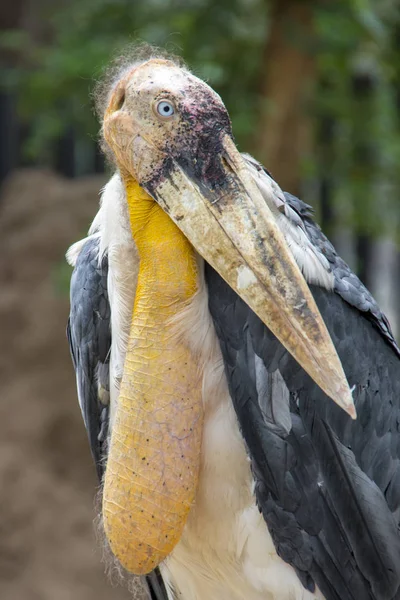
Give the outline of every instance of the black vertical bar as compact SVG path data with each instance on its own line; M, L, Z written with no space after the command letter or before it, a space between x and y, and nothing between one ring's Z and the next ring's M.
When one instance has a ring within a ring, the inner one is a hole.
M332 151L332 147L334 136L334 120L328 116L324 116L321 120L319 135L320 135L320 145L322 149L323 161L322 165L323 169L320 178L320 199L321 225L322 229L328 236L332 235L333 231L334 211L332 205L332 174L330 170L331 161L330 158Z
M66 177L71 178L75 178L75 135L72 127L67 127L67 128L62 136L56 144L55 167L56 171Z
M372 245L370 236L363 234L358 234L356 240L357 268L357 273L360 279L364 284L368 288L370 288L372 283L371 272Z
M105 171L105 160L104 155L101 150L98 143L95 143L94 152L95 152L94 157L94 172L97 173L104 173Z
M10 172L17 166L18 144L18 126L15 105L15 96L9 92L4 91L0 91L0 179L0 185Z
M373 240L370 234L361 232L357 235L356 242L357 266L357 274L366 287L375 292L372 288L373 284L373 279L371 271L373 267L372 264ZM353 93L355 100L361 103L369 102L374 92L375 82L372 76L368 73L358 73L353 76L352 81ZM366 137L363 139L356 139L354 143L354 156L357 163L363 165L364 169L368 166L372 171L375 166L375 154L373 145L373 141Z

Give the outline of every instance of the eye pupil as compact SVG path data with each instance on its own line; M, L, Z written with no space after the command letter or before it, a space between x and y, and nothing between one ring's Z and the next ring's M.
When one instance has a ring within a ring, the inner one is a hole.
M169 117L173 115L175 112L174 106L171 102L166 100L161 100L157 105L157 113L165 117Z

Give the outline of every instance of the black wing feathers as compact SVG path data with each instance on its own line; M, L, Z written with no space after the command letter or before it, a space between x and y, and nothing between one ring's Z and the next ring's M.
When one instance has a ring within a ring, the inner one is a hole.
M211 267L206 266L210 309L221 345L230 391L241 429L251 456L256 485L256 499L265 519L279 555L295 568L304 586L312 591L316 583L328 600L392 600L400 595L400 462L400 369L399 352L386 320L366 289L335 252L307 215L306 226L326 249L335 277L335 293L310 286L343 364L349 383L353 386L358 419L354 422L323 393L257 317ZM276 424L273 410L267 411L261 407L273 401L267 386L256 385L260 362L269 374L279 372L289 395L285 414L280 415ZM342 292L340 284L344 271L351 284L351 298ZM283 425L288 417L291 423L290 431ZM295 205L300 215L305 205Z
M67 329L67 333L76 374L79 401L85 425L87 430L92 453L100 480L102 475L102 461L108 426L109 358L111 343L110 318L110 306L108 301L107 282L108 263L106 255L99 264L99 242L96 238L87 240L79 255L71 279L70 296L71 306Z
M400 350L394 339L389 322L368 290L341 257L337 255L336 250L323 233L320 228L312 219L312 208L291 194L284 192L285 199L293 210L298 214L302 221L308 235L311 241L322 253L326 257L330 264L335 278L335 292L351 305L366 313L367 318L381 331L385 340L392 346L400 357Z

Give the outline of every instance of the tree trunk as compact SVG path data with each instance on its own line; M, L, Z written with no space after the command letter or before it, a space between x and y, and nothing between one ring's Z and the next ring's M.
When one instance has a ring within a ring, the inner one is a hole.
M292 193L299 195L301 191L301 166L304 159L309 154L311 145L311 127L307 104L316 74L316 67L311 48L313 37L313 10L315 2L302 2L298 0L274 0L270 15L270 31L264 52L264 70L261 87L262 100L256 148L258 158L264 163L281 186Z

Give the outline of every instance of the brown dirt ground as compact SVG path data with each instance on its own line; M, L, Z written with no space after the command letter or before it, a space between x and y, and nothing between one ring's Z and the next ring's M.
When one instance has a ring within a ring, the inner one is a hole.
M68 296L56 288L55 280L68 245L83 235L96 210L99 190L105 179L99 176L70 181L61 178L48 171L24 170L15 173L4 185L0 201L0 465L0 599L6 600L123 600L130 596L122 587L111 587L104 574L100 551L96 546L93 523L96 481L84 428L76 399L75 380L65 336L65 328L68 311Z

